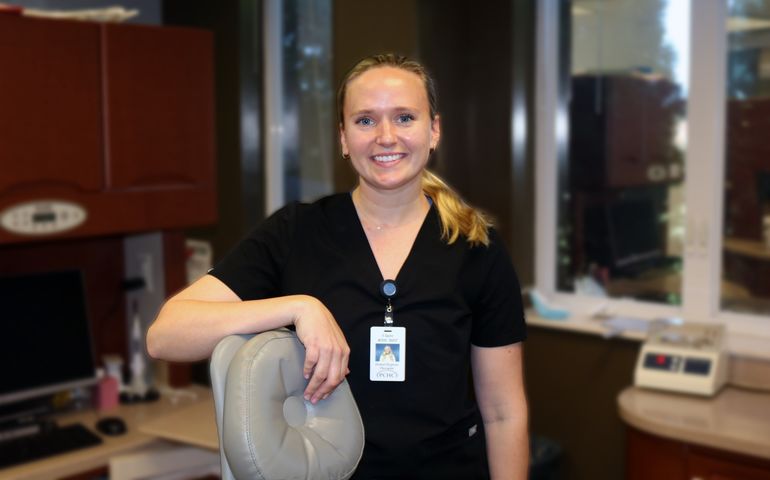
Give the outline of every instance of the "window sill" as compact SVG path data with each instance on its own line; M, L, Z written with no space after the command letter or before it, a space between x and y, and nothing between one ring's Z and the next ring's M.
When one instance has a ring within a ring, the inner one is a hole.
M635 330L626 330L620 331L608 328L604 324L605 320L584 314L571 314L567 319L557 320L551 320L540 316L532 309L527 309L526 316L528 325L558 330L570 331L576 333L589 334L607 338L617 338L643 342L647 336L646 332ZM770 360L770 337L743 334L727 331L727 350L733 356L743 358L743 357L762 360Z

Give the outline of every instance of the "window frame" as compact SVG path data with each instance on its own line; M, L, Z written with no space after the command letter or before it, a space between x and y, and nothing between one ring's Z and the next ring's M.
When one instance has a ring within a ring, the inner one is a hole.
M561 66L561 49L568 48L570 38L561 38L559 26L560 15L570 15L571 2L564 0L542 0L537 3L536 58L540 59L536 66L535 157L535 219L535 286L543 295L582 317L602 311L613 314L645 318L677 317L692 321L724 324L730 333L770 336L770 320L768 316L720 310L725 169L725 117L728 38L726 24L728 15L727 0L697 0L697 8L690 2L690 41L689 90L687 109L687 123L686 174L685 178L686 230L683 254L682 303L680 307L628 299L607 299L556 291L559 165L567 161L569 118L567 94L569 72Z

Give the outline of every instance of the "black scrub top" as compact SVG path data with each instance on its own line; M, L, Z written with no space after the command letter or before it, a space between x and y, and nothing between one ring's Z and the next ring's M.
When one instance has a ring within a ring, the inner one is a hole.
M470 381L470 346L496 347L521 341L527 337L518 279L498 234L491 228L489 246L469 246L462 237L450 246L441 239L441 224L436 208L432 206L395 281L399 290L392 301L395 326L406 327L405 382L373 382L369 380L370 327L383 325L386 302L379 289L383 280L349 193L328 196L311 204L293 203L276 212L253 231L210 272L245 301L300 293L316 297L331 311L345 335L351 349L348 380L363 420L366 437L364 453L355 478L485 478L486 464L483 430Z

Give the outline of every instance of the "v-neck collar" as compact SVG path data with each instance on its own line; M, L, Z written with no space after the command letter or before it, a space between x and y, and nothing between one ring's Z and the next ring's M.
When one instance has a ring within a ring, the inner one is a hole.
M366 270L366 275L377 281L372 283L378 288L380 284L385 278L380 270L375 256L355 207L351 194L347 194L345 200L347 212L351 217L351 222L354 227L347 233L350 237L351 255L361 267ZM430 236L429 232L436 223L437 219L434 205L431 201L429 209L424 218L412 245L394 280L399 287L406 283L411 275L411 270L415 261L413 257L419 256L423 244Z

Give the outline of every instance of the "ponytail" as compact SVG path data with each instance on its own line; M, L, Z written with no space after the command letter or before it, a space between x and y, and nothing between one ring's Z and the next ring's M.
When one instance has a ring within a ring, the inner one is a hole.
M463 201L458 194L436 175L425 169L422 178L422 191L431 198L438 211L442 227L442 238L449 244L454 243L460 235L465 236L468 243L473 246L482 245L489 246L488 228L493 224L486 215L472 207Z

